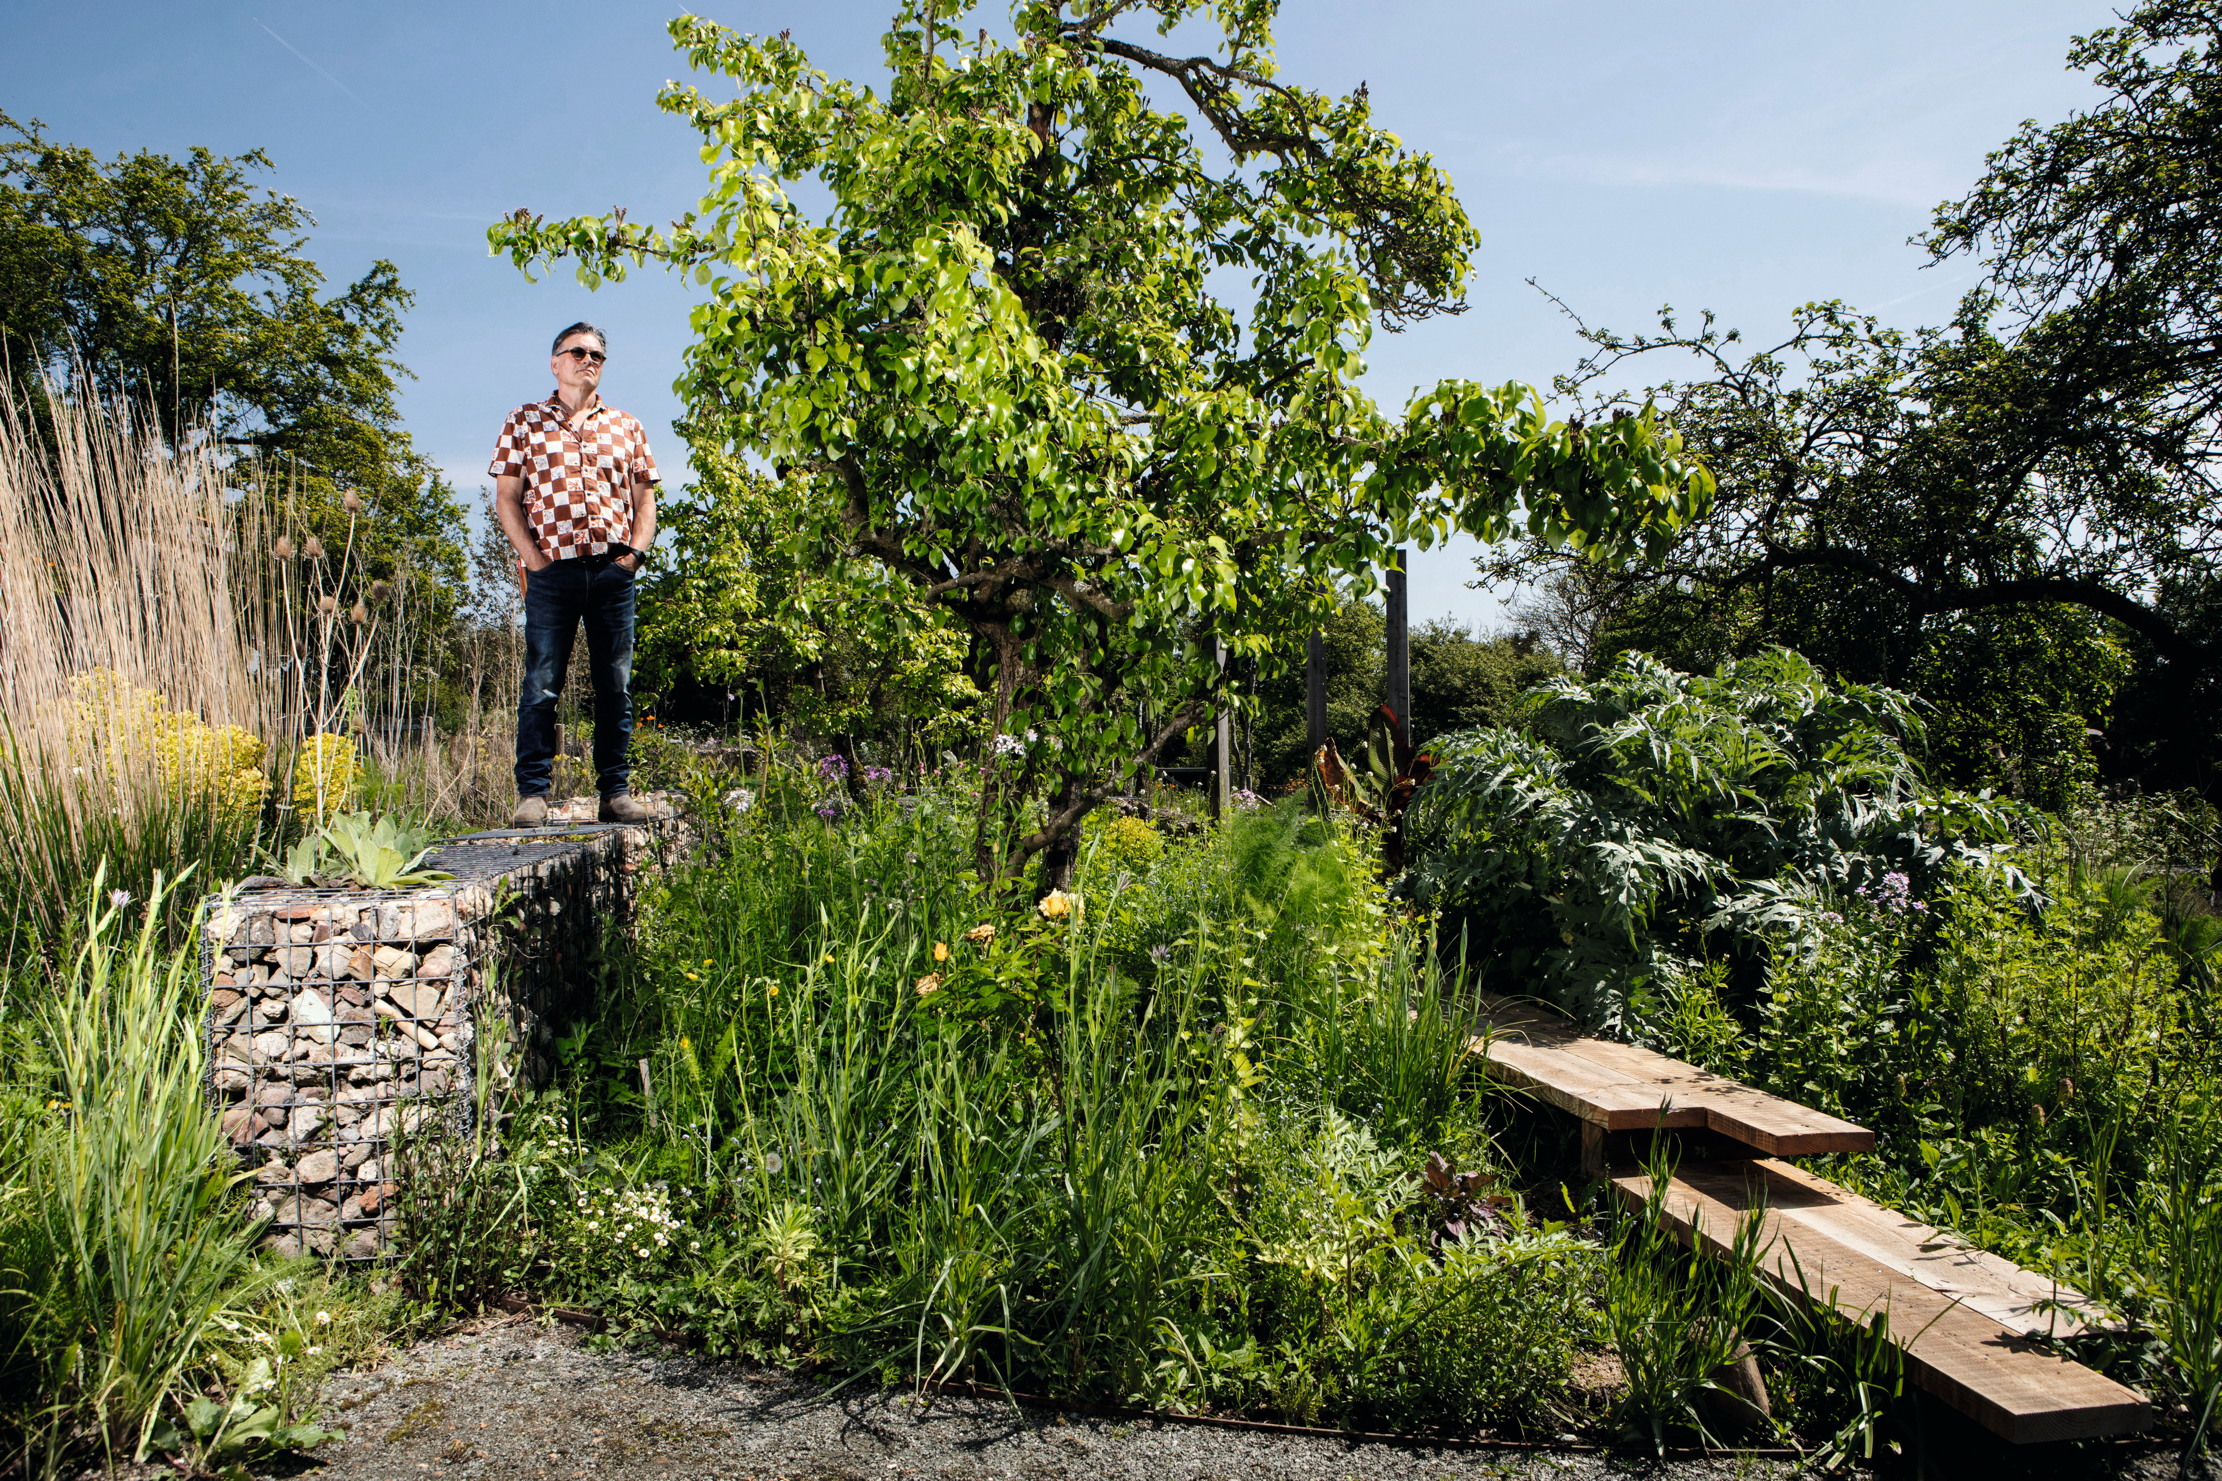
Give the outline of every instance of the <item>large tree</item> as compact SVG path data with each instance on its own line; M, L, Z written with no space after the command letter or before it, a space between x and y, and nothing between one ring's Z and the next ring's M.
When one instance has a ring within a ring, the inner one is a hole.
M378 260L354 283L327 295L324 274L307 254L308 213L292 198L255 186L252 173L273 168L262 150L228 158L197 147L183 160L144 150L106 160L0 113L0 356L19 402L36 407L42 380L55 379L150 411L167 439L212 434L251 452L267 484L286 493L297 522L335 548L349 536L343 491L355 490L371 518L356 530L365 576L390 580L404 564L433 579L427 593L448 608L464 582L460 506L400 426L395 392L406 371L395 353L410 295L390 262Z
M1754 351L1708 323L1639 337L1597 332L1584 384L1638 355L1696 354L1696 375L1653 390L1720 479L1720 499L1663 564L1583 590L1619 612L1629 641L1710 639L1727 653L1792 642L1854 678L1912 685L1931 675L1938 701L1967 711L1940 739L1992 726L2034 758L2081 750L2084 729L2105 722L2115 681L2134 660L2137 691L2168 697L2137 712L2138 749L2176 757L2147 780L2215 786L2213 735L2222 712L2222 594L2216 568L2222 534L2222 3L2150 3L2074 44L2069 57L2105 90L2102 103L2057 125L2029 125L1990 157L1986 175L1964 199L1941 206L1925 242L1939 259L1977 255L1985 275L1948 328L1899 335L1832 303L1806 307L1784 342ZM1561 562L1529 553L1493 572L1527 574Z
M2034 471L2023 465L2028 361L1987 327L1978 302L1953 330L1904 335L1833 305L1808 305L1785 341L1754 350L1708 324L1628 339L1602 332L1584 377L1603 376L1630 357L1694 352L1709 373L1652 388L1719 480L1718 499L1659 562L1620 572L1572 570L1557 552L1516 547L1484 561L1492 578L1544 578L1569 617L1587 617L1586 660L1593 669L1632 648L1695 671L1776 644L1791 645L1849 681L1911 689L1930 703L1929 760L1954 783L2008 785L2033 800L2057 804L2091 775L2087 732L2104 723L2129 663L2119 587L2138 590L2126 521L2101 522L2095 508L2133 504L2119 435L2052 443Z
M1041 855L1050 884L1068 877L1081 818L1207 714L1251 658L1270 658L1332 606L1335 577L1376 567L1401 540L1429 541L1452 525L1504 534L1525 497L1528 530L1603 556L1658 549L1706 492L1648 415L1557 423L1529 390L1446 381L1389 415L1356 387L1368 334L1458 309L1476 235L1441 170L1371 122L1363 89L1339 99L1278 79L1271 54L1276 0L1112 0L1080 9L1028 0L1013 7L1009 45L966 23L966 0L908 0L885 38L885 94L813 71L797 45L682 17L671 30L693 64L734 80L737 99L672 86L661 101L701 130L713 178L699 213L656 231L613 217L550 222L521 211L491 233L522 267L575 254L589 284L656 257L709 284L684 380L691 423L711 448L759 454L806 481L795 523L821 566L866 557L954 616L973 637L990 683L988 730L1005 752L984 794L977 863L992 875ZM1127 35L1186 22L1211 30L1209 51L1177 57ZM814 221L785 187L808 178L832 205Z

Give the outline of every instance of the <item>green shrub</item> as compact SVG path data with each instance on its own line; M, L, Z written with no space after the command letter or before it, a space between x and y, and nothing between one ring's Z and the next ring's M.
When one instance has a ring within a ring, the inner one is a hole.
M1915 727L1905 700L1886 690L1830 684L1807 660L1780 648L1722 666L1713 678L1681 675L1641 655L1626 654L1593 683L1564 678L1531 692L1525 730L1481 730L1445 742L1438 769L1409 814L1411 894L1463 937L1472 960L1509 987L1539 989L1578 1017L1611 1027L1652 1013L1668 980L1715 958L1728 964L1749 996L1772 938L1817 921L1832 896L1879 884L1887 873L1905 873L1923 890L1951 860L1985 860L2028 811L1962 795L1922 795L1903 740Z
M620 1332L676 1327L717 1352L899 1378L958 1377L1077 1397L1233 1406L1283 1415L1455 1426L1550 1410L1565 1381L1598 1263L1595 1246L1515 1217L1460 1246L1415 1213L1416 1176L1432 1151L1488 1166L1482 1085L1467 1066L1463 1009L1418 926L1393 917L1359 845L1293 807L1250 814L1195 836L1097 837L1078 870L1072 912L1055 918L969 878L973 774L959 770L833 812L807 768L774 762L749 809L713 818L705 855L646 890L641 960L562 1043L564 1114L597 1168L566 1182L529 1276L542 1290L593 1302ZM614 1201L654 1208L665 1243L596 1244ZM1351 1266L1339 1275L1303 1250L1338 1242Z

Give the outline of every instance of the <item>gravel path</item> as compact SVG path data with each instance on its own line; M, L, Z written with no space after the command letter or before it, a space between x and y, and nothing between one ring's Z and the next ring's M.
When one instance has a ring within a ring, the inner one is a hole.
M920 1407L905 1394L826 1394L792 1379L712 1365L692 1358L590 1353L568 1329L547 1330L521 1318L421 1345L376 1370L337 1375L326 1389L322 1422L348 1428L348 1437L319 1452L318 1481L423 1481L424 1477L548 1481L775 1481L877 1481L906 1475L972 1481L1016 1477L1130 1481L1357 1481L1487 1477L1587 1481L1632 1474L1628 1462L1587 1454L1447 1450L1242 1432L1187 1425L1096 1420L948 1397ZM1641 1469L1650 1477L1779 1478L1795 1473L1786 1463L1745 1458Z
M785 1375L720 1366L692 1357L588 1352L575 1330L504 1317L412 1348L378 1369L336 1374L324 1390L320 1422L348 1433L287 1474L327 1481L883 1481L906 1476L978 1481L1024 1478L1120 1481L1587 1481L1639 1477L1649 1481L1780 1481L1800 1472L1786 1460L1746 1456L1652 1464L1628 1455L1441 1448L1240 1431L1176 1423L1104 1420L947 1396L922 1405L906 1394L850 1391L836 1396ZM2005 1448L1972 1431L1974 1448L1933 1453L1926 1468L1899 1461L1862 1476L1989 1481L2176 1481L2176 1457L2163 1446Z

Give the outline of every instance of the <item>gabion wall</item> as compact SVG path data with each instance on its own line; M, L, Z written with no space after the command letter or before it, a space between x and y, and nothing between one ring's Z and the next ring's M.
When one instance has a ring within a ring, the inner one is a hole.
M629 928L632 874L673 847L675 825L667 820L643 827L579 824L552 838L548 832L475 834L438 851L426 864L456 878L408 892L307 889L258 890L213 903L203 943L208 992L209 1091L233 1145L255 1172L255 1217L269 1221L268 1243L276 1249L362 1259L379 1255L391 1236L403 1173L394 1160L395 1140L437 1122L464 1129L480 1072L498 1089L547 1082L555 1025L589 984L606 935Z

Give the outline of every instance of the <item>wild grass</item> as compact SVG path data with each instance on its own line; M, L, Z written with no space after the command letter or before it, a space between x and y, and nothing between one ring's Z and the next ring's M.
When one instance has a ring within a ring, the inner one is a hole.
M519 1120L546 1177L488 1170L509 1227L534 1231L511 1273L564 1300L592 1300L619 1323L683 1330L713 1350L800 1362L879 1382L962 1380L1033 1392L1415 1426L1537 1421L1559 1411L1602 1258L1595 1244L1522 1213L1509 1183L1466 1240L1447 1236L1414 1177L1433 1150L1465 1168L1492 1167L1482 1108L1488 1093L1464 1056L1461 997L1417 932L1386 907L1357 842L1293 813L1260 815L1138 857L1088 856L1071 913L1045 912L967 878L973 810L961 775L874 794L834 823L807 769L772 768L747 814L708 819L708 856L649 890L644 958L566 1042L563 1093ZM451 1211L466 1201L450 1179L436 1197Z
M253 1318L253 1298L277 1273L254 1259L254 1236L232 1191L241 1178L204 1098L197 955L164 949L160 932L164 900L175 885L159 879L130 928L124 906L98 897L88 907L56 992L36 1009L30 1049L51 1072L46 1103L23 1105L6 1201L0 1208L0 1352L22 1466L41 1475L87 1447L107 1465L144 1459L162 1421L176 1417L231 1336ZM18 1098L37 1091L28 1076L11 1088Z

